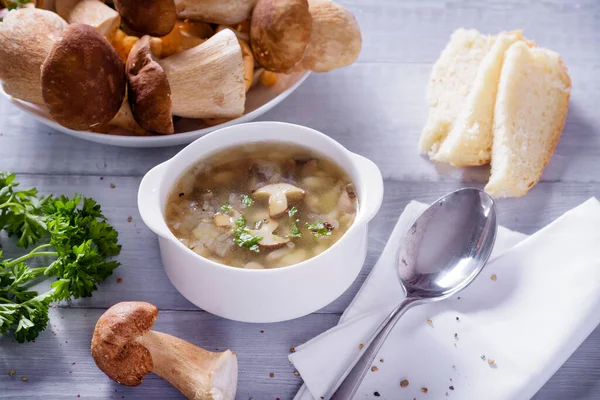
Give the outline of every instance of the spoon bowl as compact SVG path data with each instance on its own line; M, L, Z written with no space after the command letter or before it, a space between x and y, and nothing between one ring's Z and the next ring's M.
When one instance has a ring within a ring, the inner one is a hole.
M405 234L398 252L397 259L399 276L407 292L407 297L441 300L453 295L467 286L476 277L490 257L495 240L497 223L494 203L490 196L476 188L464 188L451 193L434 202L413 224Z
M324 399L349 400L354 397L366 373L370 368L379 350L401 316L410 308L416 305L445 299L461 291L475 279L491 255L496 236L497 222L495 206L491 197L482 191L474 188L463 188L440 198L419 216L403 237L397 254L396 265L405 297L392 311L367 342L359 355L333 388L326 395Z

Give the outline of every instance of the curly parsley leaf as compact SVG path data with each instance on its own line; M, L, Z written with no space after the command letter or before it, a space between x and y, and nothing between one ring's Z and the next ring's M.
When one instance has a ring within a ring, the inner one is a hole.
M297 222L300 220L295 220L292 224L290 234L287 236L291 237L296 238L302 237L302 233L299 228L297 224Z
M245 194L241 196L241 202L247 207L249 207L253 205L254 204L254 200L249 196Z
M241 248L246 248L256 253L260 252L258 244L263 238L263 236L253 235L246 225L241 227L239 227L233 231L234 235L234 243Z
M220 210L222 213L226 213L233 210L232 206L228 203L223 203L220 208Z
M288 212L289 217L294 217L298 211L299 211L297 207L295 207L295 206L291 208Z
M11 333L17 341L33 340L48 325L50 302L90 296L100 282L104 281L119 266L119 262L107 259L119 254L121 248L118 244L118 233L106 220L99 205L93 200L76 195L71 198L64 196L38 197L35 189L18 191L14 175L0 172L0 229L18 237L17 244L23 247L33 246L46 236L48 243L39 245L28 253L15 259L3 259L0 251L0 334ZM50 290L42 294L29 289L34 283L47 278L56 278ZM30 268L25 261L38 257L52 257L53 261L45 266Z
M317 221L312 224L306 223L305 227L310 230L314 238L328 237L331 236L332 232L334 228L330 223L326 222Z

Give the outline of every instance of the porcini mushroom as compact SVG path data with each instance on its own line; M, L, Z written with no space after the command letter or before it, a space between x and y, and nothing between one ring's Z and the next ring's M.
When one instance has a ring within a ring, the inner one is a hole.
M290 240L289 238L285 238L272 233L279 227L279 223L271 219L268 219L261 225L259 229L249 231L254 236L263 237L258 243L259 246L266 248L276 248L281 246L289 242Z
M201 118L238 117L244 113L245 93L244 70L241 48L234 33L229 30L222 30L200 45L158 61L153 57L150 47L150 37L144 36L134 45L127 62L127 73L130 104L135 118L144 129L159 133L174 133L170 115L192 118Z
M276 184L270 184L262 187L253 193L253 197L258 200L268 199L268 203L269 215L274 218L283 215L288 209L289 205L293 204L301 200L305 196L305 191L293 185L285 183L278 183Z
M257 0L204 0L200 1L196 0L175 0L175 4L177 12L177 17L181 19L188 19L213 23L229 25L238 23L249 18L252 10Z
M46 57L63 30L68 24L58 15L49 11L33 8L23 8L10 11L0 24L0 80L2 80L4 92L16 98L38 104L44 104L41 88L40 68Z
M309 9L307 0L258 0L252 14L250 33L251 45L257 62L266 69L276 72L289 72L303 57L311 37L312 19Z
M56 0L55 3L56 12L70 24L85 24L94 27L101 34L108 38L112 36L118 28L121 20L118 13L113 9L100 0Z
M317 72L325 72L352 64L358 58L362 45L361 31L353 14L344 7L330 0L309 0L309 10L312 17L312 31L309 44L301 64L306 69Z
M98 367L109 377L117 382L127 386L138 386L146 374L153 372L170 383L189 399L202 400L217 399L234 400L237 388L237 375L238 371L236 355L229 350L220 353L208 351L168 334L150 330L159 314L155 305L143 302L121 302L111 307L98 319L91 342L91 352Z
M104 125L110 121L118 112L125 96L126 82L123 63L109 42L97 31L89 25L73 24L64 29L60 37L55 43L42 65L41 72L42 93L44 101L53 119L62 125L75 130L86 130Z
M145 34L155 36L163 36L168 34L174 28L176 21L176 13L174 0L155 0L151 1L145 0L114 0L115 7L123 20L128 27L141 34Z

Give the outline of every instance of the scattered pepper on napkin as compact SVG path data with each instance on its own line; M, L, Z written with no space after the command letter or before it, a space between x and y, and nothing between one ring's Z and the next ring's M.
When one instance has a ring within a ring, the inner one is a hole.
M600 322L600 202L591 198L530 237L500 227L492 258L476 281L457 296L446 301L415 307L402 318L377 357L374 372L368 373L358 396L376 392L383 398L405 399L422 398L427 391L429 398L442 398L446 392L458 399L475 398L519 400L531 398L566 360ZM361 343L365 343L390 310L403 296L396 274L393 258L401 237L426 206L412 201L401 216L378 262L337 326L301 346L289 358L306 382L296 396L296 400L318 399L336 382L359 352Z

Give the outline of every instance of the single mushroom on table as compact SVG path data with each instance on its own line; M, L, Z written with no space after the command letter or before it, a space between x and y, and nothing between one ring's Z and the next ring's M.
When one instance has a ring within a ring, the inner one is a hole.
M133 47L129 55L126 69L128 81L129 101L136 121L145 129L152 132L167 134L174 133L172 115L191 118L233 118L243 115L245 102L245 92L244 69L242 51L237 38L231 30L222 30L200 45L160 60L155 59L151 51L150 36L144 36Z
M189 399L202 400L210 400L214 399L231 400L235 399L238 371L236 355L229 350L220 353L208 351L168 334L150 330L159 314L155 305L143 302L121 302L111 307L98 319L91 342L91 352L98 367L109 377L119 383L128 386L138 386L149 372L153 372L170 383Z
M144 35L161 36L166 36L174 27L177 19L174 0L155 0L151 1L145 0L114 0L115 7L121 17L127 26L137 32Z
M175 4L177 12L177 17L181 19L188 19L218 24L230 25L241 22L249 18L252 11L256 3L256 0L175 0Z
M301 64L306 69L317 72L327 72L331 70L349 65L355 62L360 53L362 45L361 31L353 14L344 7L330 0L308 0L310 13L312 17L312 31L309 44Z
M301 61L305 53L311 37L312 25L312 19L307 0L258 0L252 14L250 33L251 45L257 62L268 70L276 72L289 72Z
M284 183L279 183L275 184L270 184L262 187L253 192L253 197L257 200L261 200L268 199L268 208L270 217L275 218L280 216L287 212L290 205L300 201L305 196L305 191L302 189L290 184Z
M55 6L56 12L70 24L84 24L89 25L97 29L99 33L110 39L120 25L121 19L117 11L110 7L100 0L55 0Z

